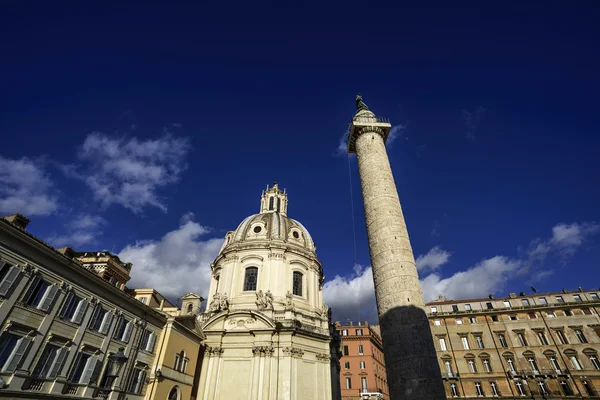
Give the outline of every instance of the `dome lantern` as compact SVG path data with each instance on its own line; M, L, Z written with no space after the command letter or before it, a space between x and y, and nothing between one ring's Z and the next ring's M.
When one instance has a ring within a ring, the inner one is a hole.
M287 195L285 189L283 190L279 189L278 183L276 180L270 189L268 184L266 190L262 192L261 199L260 214L266 213L277 212L284 216L288 215L287 214Z

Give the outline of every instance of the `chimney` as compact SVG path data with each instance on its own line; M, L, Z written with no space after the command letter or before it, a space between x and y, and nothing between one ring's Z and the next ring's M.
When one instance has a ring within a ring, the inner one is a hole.
M56 250L65 256L70 259L72 259L74 258L76 253L75 252L72 248L68 247L63 247Z
M489 296L489 299L494 299L494 298L493 294L489 294L488 298Z
M520 292L519 296L525 296L525 294L522 290L522 292Z
M509 298L512 298L513 299L517 297L516 293L509 293Z
M583 292L584 290L580 285L578 288L579 292Z
M16 213L5 217L3 218L12 224L23 230L25 230L30 221L29 219L24 216L20 214Z

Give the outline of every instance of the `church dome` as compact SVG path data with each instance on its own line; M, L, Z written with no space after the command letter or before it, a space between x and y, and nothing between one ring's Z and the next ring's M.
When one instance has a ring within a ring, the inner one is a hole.
M250 216L244 219L239 225L235 231L228 232L224 245L224 249L230 246L255 243L258 244L265 241L280 241L287 244L301 247L312 252L316 251L316 247L308 230L299 222L291 218L287 217L287 195L285 191L280 190L276 182L270 189L267 185L267 190L262 192L261 201L261 208L259 213Z

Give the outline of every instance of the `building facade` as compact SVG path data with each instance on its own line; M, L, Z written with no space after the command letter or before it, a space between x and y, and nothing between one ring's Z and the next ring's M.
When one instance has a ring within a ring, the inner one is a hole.
M342 340L342 351L340 379L341 394L342 400L389 400L389 394L382 341L377 325L370 325L366 322L355 324L351 322L346 324L336 322L335 327Z
M193 384L200 352L201 334L195 322L195 316L167 314L145 305L123 290L132 267L107 252L77 253L68 248L57 250L25 231L29 220L18 214L0 219L0 397L31 399L97 398L110 390L109 399L159 399L180 400L192 398L197 387ZM127 357L118 377L107 387L106 382L108 357L120 351ZM111 274L113 268L117 268L120 274Z
M600 350L600 290L594 291L581 289L577 291L526 295L511 294L504 298L488 298L454 301L448 301L442 297L426 305L445 387L448 398L533 398L537 399L600 398L600 363L598 354Z
M339 382L337 352L333 342L329 308L323 303L322 288L324 277L321 263L316 254L316 247L310 234L303 225L287 216L288 199L286 192L276 184L262 193L259 212L244 219L235 231L227 232L223 246L212 265L212 276L208 298L209 304L205 313L201 315L202 329L206 337L206 351L201 371L199 400L268 400L326 400L338 398L335 387Z

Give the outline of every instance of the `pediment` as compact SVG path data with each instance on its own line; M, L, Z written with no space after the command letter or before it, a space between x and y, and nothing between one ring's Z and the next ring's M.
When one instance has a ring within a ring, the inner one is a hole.
M234 311L232 312L224 312L217 314L204 323L202 329L204 332L217 330L231 332L240 331L263 330L275 329L275 325L273 321L261 313L252 311Z

